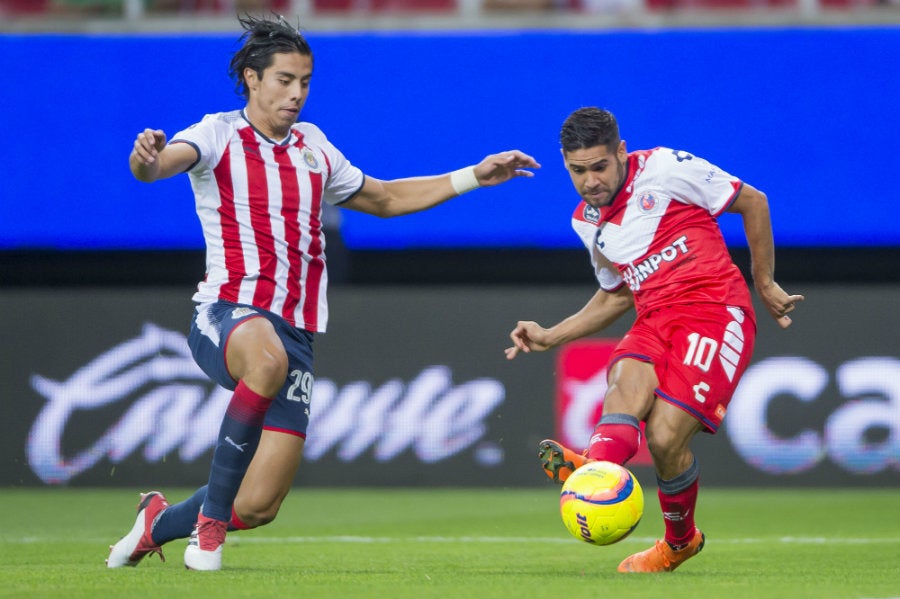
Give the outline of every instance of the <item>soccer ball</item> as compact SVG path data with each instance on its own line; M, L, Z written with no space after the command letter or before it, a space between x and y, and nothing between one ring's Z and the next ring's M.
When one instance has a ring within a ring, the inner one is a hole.
M636 528L643 514L644 501L642 489L637 479L627 468L611 462L596 461L587 463L574 471L564 483L560 498L560 509L563 522L572 535L586 542L597 545L609 545L624 539Z

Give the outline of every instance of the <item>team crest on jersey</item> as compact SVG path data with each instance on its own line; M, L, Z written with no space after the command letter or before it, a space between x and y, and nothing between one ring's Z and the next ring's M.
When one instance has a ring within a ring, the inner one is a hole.
M301 151L301 155L305 164L313 171L318 171L320 168L318 161L314 153L308 148L303 148Z
M596 225L599 221L600 217L600 211L596 208L589 205L585 205L583 212L583 216L586 221Z
M641 211L647 213L652 212L657 205L658 201L652 193L645 193L639 198L638 203L639 207Z

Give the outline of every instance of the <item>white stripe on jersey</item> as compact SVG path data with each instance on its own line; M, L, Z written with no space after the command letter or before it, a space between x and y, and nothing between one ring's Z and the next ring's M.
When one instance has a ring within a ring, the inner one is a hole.
M284 144L276 144L254 130L239 111L208 115L197 125L176 134L171 143L189 142L199 149L200 160L189 173L194 191L197 209L207 246L207 276L199 285L193 301L202 303L221 299L254 306L279 314L296 327L323 333L327 325L327 274L324 255L325 240L322 231L322 202L336 204L346 199L362 186L364 176L327 139L317 127L308 123L296 123Z

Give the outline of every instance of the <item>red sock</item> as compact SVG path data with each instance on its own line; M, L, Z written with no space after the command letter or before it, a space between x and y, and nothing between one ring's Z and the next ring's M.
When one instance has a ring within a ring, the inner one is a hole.
M665 525L665 540L672 546L677 547L687 544L695 534L695 510L699 487L699 479L695 479L688 487L674 494L665 494L661 487L658 492L659 502L663 513Z
M228 528L230 531L235 530L245 530L254 528L242 521L237 514L232 506L232 512L231 517Z
M266 413L274 398L266 397L259 394L250 389L241 379L235 389L225 414L244 424L255 426L261 426Z
M587 457L593 460L612 462L623 465L635 455L639 447L640 439L640 426L635 418L634 423L604 422L605 416L595 429L590 441Z

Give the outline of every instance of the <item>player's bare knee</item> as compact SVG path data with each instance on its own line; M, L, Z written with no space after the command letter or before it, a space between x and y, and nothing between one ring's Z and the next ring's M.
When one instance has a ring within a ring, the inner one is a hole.
M242 378L254 391L268 397L274 397L284 385L288 375L288 358L283 351L264 351L255 357L252 364Z
M671 463L679 458L683 451L683 447L682 440L670 429L650 426L648 425L645 431L648 448L656 464L667 464Z
M652 392L649 394L631 391L626 391L622 386L617 384L608 388L604 400L604 414L612 413L627 414L633 416L639 420L645 419L652 407Z
M287 356L282 348L280 351L267 351L262 354L256 367L262 377L269 381L273 384L277 384L279 389L284 383L287 377L289 365Z

